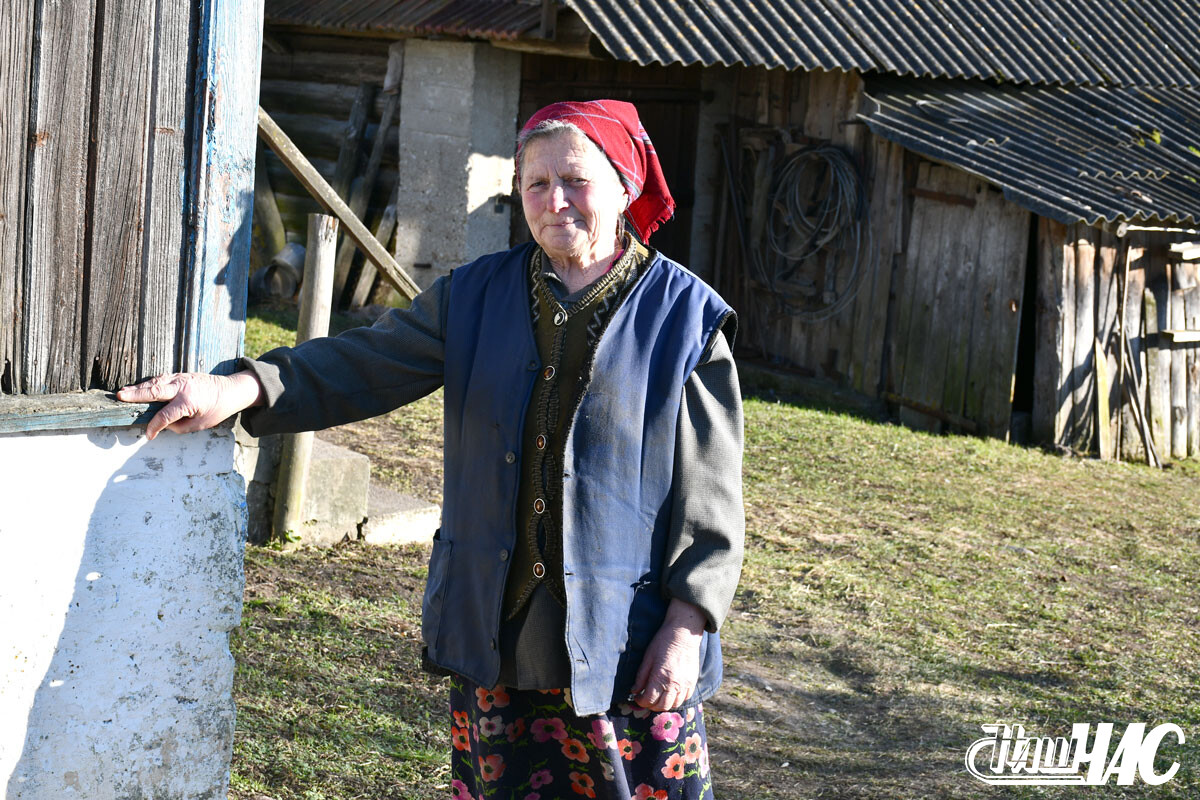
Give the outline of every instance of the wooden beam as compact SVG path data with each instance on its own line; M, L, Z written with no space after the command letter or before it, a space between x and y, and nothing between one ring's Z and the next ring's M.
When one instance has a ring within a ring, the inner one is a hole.
M149 376L179 370L181 317L183 313L180 300L185 265L180 257L185 242L185 198L179 187L186 179L187 161L186 124L191 98L190 90L193 73L190 57L193 51L189 38L194 27L195 3L190 0L160 0L158 9L153 114L149 136L150 157L147 166L149 223L145 231L138 361L138 376Z
M165 403L137 404L120 402L110 393L99 390L51 395L0 397L0 434L96 427L121 427L147 423Z
M18 391L21 385L20 322L22 271L22 249L24 236L26 167L29 148L27 117L29 110L30 71L36 22L36 3L32 0L10 0L0 18L0 86L6 87L0 94L0 172L5 178L0 184L0 375L8 371L6 391Z
M152 109L153 67L156 28L155 7L140 0L111 0L100 7L97 64L123 66L96 70L96 104L91 129L93 171L89 188L91 216L89 231L85 300L87 325L83 347L83 385L114 389L139 380L137 360L142 291L144 233L146 221L148 135Z
M318 202L331 214L338 218L347 236L351 238L399 292L410 300L416 297L420 290L416 283L410 278L347 205L334 191L265 111L260 107L258 113L259 134Z
M81 389L81 332L86 220L90 217L86 188L92 86L95 3L37 3L39 33L34 39L30 74L33 78L27 133L30 137L27 150L23 275L21 393L42 394Z
M196 123L189 201L192 225L185 282L186 314L181 368L186 371L230 373L236 370L243 343L251 233L255 152L255 104L259 81L263 0L204 0L201 10L193 112Z

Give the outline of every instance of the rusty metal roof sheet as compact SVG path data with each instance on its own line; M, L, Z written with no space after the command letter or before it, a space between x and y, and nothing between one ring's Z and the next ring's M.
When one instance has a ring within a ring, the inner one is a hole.
M1200 4L1192 0L854 0L566 0L615 58L639 63L738 64L794 69L859 70L918 76L997 79L1019 83L1148 85L1179 86L1200 84Z
M864 91L875 107L860 116L874 133L928 157L957 166L1002 188L1011 200L1043 216L1066 222L1153 221L1194 224L1200 221L1200 89L1156 87L1035 87L996 86L977 81L930 81L880 76L869 78Z
M537 28L541 17L541 0L265 0L265 19L268 24L299 27L323 31L346 31L376 35L448 35L492 39L514 39Z

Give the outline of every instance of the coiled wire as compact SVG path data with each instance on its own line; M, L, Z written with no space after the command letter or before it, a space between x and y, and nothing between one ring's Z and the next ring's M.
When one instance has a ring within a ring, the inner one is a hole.
M759 282L767 287L783 312L808 322L824 321L837 314L854 299L873 254L867 199L857 168L846 152L832 145L816 145L801 149L787 156L775 172L768 195L769 211L764 234L757 247L752 247L749 260ZM804 262L826 250L824 285L819 286L798 273ZM829 189L818 198L813 195L827 183Z

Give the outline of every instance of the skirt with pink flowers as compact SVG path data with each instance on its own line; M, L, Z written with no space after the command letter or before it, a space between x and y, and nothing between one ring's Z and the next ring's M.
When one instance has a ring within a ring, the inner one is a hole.
M711 800L713 795L702 709L700 705L675 712L656 712L623 704L601 716L577 717L560 690L528 691L479 687L457 676L451 679L451 789L455 799L547 800L578 797L623 800Z

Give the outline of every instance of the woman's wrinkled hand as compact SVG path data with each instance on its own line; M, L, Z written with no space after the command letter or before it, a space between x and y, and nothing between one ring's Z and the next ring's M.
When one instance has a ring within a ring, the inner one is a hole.
M213 427L246 408L261 403L262 386L252 372L247 370L228 376L213 375L201 373L169 373L120 389L116 396L121 401L138 403L167 402L148 423L146 431L147 439L154 439L161 430L170 430L177 433L189 433Z
M664 711L678 708L692 695L698 681L700 666L700 645L706 622L703 612L696 606L678 599L672 599L664 622L646 650L630 698L642 707L655 711Z

